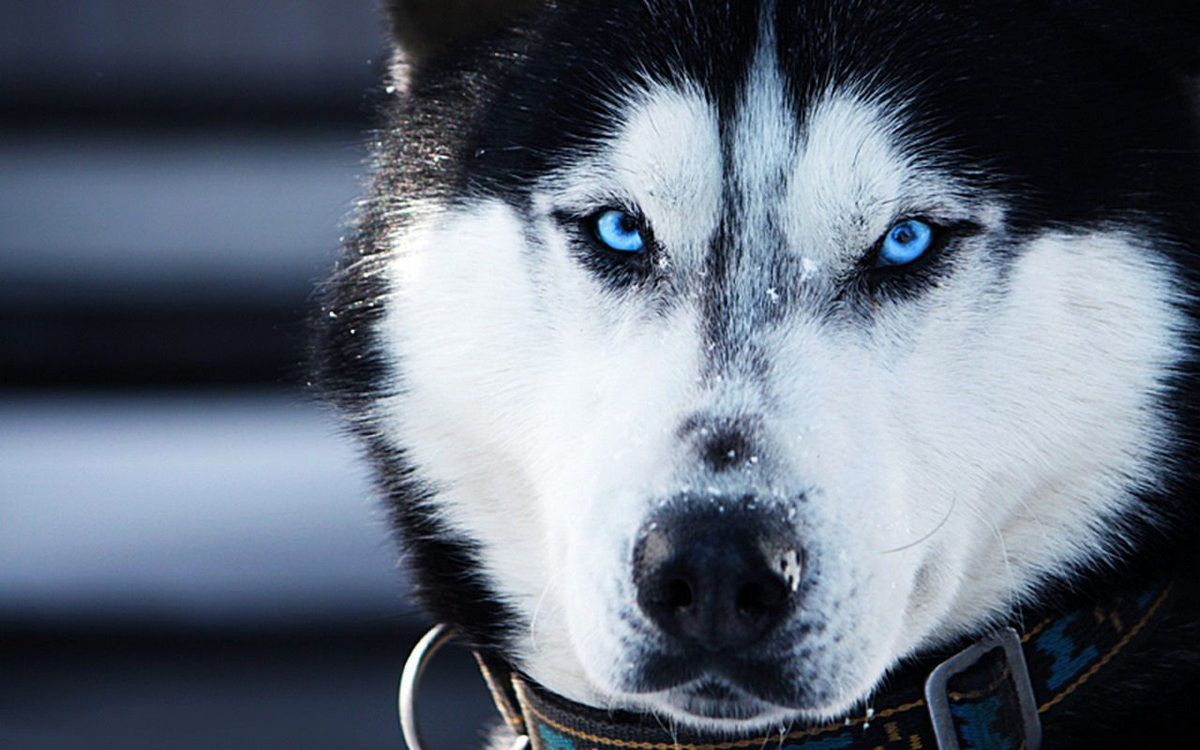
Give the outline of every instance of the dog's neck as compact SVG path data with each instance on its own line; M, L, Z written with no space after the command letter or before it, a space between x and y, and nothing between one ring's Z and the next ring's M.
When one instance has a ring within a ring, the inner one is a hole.
M800 750L839 748L948 748L1012 746L1034 750L1039 744L1042 724L1049 725L1092 687L1103 682L1115 663L1135 652L1171 605L1174 586L1161 582L1098 599L1075 602L1073 607L1043 614L1022 632L1007 628L993 632L946 658L946 653L928 654L917 663L889 677L880 691L843 720L765 733L700 732L672 726L660 716L622 711L602 711L570 701L551 693L490 654L477 655L499 709L509 727L535 750L652 750L663 747L687 750L750 750L777 744Z

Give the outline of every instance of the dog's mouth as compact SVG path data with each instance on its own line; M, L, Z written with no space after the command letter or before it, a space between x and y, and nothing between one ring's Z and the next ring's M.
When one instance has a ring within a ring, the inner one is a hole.
M643 696L637 703L653 704L677 714L707 721L735 724L756 722L785 713L791 714L809 704L812 697L785 678L781 665L773 662L758 660L747 662L741 659L707 660L695 657L673 659L660 654L658 659L647 662L639 673L643 678L635 691Z
M755 654L724 653L706 654L693 651L665 652L658 651L643 655L637 667L624 675L628 681L619 687L624 692L654 696L687 713L710 718L738 718L782 710L821 711L830 697L820 687L821 680L801 678L788 655L764 646Z
M701 719L727 721L748 721L758 719L769 713L778 711L779 707L760 699L723 679L705 678L670 690L663 695L664 701L678 711Z

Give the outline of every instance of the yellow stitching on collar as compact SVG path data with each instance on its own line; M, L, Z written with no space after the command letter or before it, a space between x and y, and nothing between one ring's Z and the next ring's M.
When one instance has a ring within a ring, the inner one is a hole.
M1160 595L1139 621L1125 634L1109 652L1066 688L1038 708L1039 713L1043 713L1059 703L1094 675L1122 650L1145 626L1170 593L1173 587L1167 587Z

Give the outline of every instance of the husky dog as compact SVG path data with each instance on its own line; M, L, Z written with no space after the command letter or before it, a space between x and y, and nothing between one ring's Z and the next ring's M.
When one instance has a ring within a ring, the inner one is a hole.
M586 706L655 715L671 726L724 733L840 719L860 710L898 669L1006 624L1025 627L1032 613L1076 608L1123 587L1176 578L1173 604L1130 658L1103 675L1045 733L1060 746L1129 743L1159 721L1191 736L1200 696L1194 507L1191 495L1194 303L1191 273L1200 250L1200 166L1192 78L1200 64L1200 14L1187 3L961 0L654 0L517 2L397 0L388 7L397 45L382 125L373 138L372 179L321 310L318 379L366 447L427 610L549 692Z

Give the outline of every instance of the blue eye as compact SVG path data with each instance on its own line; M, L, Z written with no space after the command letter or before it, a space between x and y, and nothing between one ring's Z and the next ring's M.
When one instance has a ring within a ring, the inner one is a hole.
M601 242L612 250L625 253L639 253L643 251L645 243L639 221L627 212L617 209L608 209L598 214L593 220L595 234Z
M905 219L895 224L888 230L880 250L878 264L882 266L895 266L909 264L921 257L931 246L933 239L933 229L929 224L917 219Z

